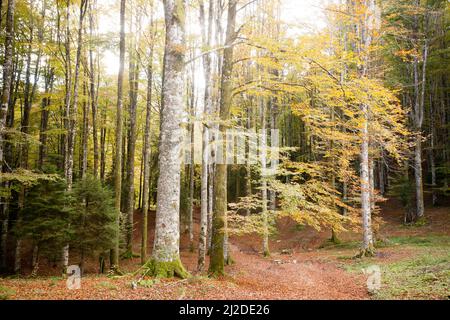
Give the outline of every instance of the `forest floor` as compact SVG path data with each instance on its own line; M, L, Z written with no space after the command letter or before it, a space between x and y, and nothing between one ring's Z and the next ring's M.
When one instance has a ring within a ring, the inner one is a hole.
M214 299L426 299L450 299L450 207L427 208L427 222L421 225L407 226L403 225L403 211L396 201L390 200L381 206L380 217L383 221L378 234L379 243L375 257L362 259L354 258L360 243L360 235L351 231L341 235L339 244L330 243L330 230L316 231L311 228L299 225L288 219L278 221L279 233L271 238L271 256L267 258L261 256L261 238L252 235L230 238L230 247L233 264L226 267L226 276L219 279L212 279L196 272L197 251L190 252L186 234L182 235L181 255L183 263L193 276L185 280L174 279L168 280L150 279L142 286L132 289L131 282L139 277L131 273L139 268L139 257L121 261L122 270L129 273L119 277L113 277L97 274L97 262L94 258L87 263L85 276L81 279L81 288L77 290L67 290L66 280L58 276L58 267L43 263L37 277L30 278L25 267L23 276L0 278L0 299ZM381 270L381 289L369 295L363 268L376 264ZM154 215L153 211L148 226L149 235L153 237ZM140 232L135 233L135 252L139 251ZM135 212L136 230L140 230L140 212ZM199 215L196 210L195 223L195 235L197 236ZM77 263L76 254L72 254L71 263ZM149 249L153 240L149 238Z

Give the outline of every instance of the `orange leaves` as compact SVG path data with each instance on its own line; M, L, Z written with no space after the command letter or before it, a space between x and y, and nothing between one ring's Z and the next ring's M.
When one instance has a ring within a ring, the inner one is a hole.
M414 49L401 49L395 52L394 51L394 55L398 57L404 62L409 62L413 61L414 57L418 56L417 55L417 51Z

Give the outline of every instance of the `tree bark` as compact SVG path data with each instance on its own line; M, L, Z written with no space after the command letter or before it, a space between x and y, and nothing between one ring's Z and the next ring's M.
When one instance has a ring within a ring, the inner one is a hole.
M262 241L263 254L265 257L270 256L269 243L268 218L268 201L267 180L268 176L267 169L267 159L266 155L267 149L267 143L266 120L266 111L264 97L260 97L260 104L261 126L260 146L261 175L261 191L262 209L261 216L262 214L263 234L263 243Z
M66 107L69 107L67 111L68 123L67 144L65 167L65 175L67 183L67 188L70 192L72 188L73 178L73 162L76 132L76 122L78 103L78 83L81 61L83 26L84 17L88 0L81 0L79 12L80 13L78 29L77 48L74 79L74 90L72 107L70 109L70 104ZM63 248L62 258L63 266L63 273L65 274L68 266L69 256L69 246L67 243ZM70 41L69 37L70 31L67 25L67 38L66 43ZM70 56L70 47L69 49L68 56ZM67 13L67 18L69 18L69 13ZM70 73L70 69L65 71ZM67 101L70 103L70 97ZM68 89L70 94L70 86Z
M363 224L363 244L362 251L363 255L371 255L373 250L373 244L371 220L371 192L369 172L369 141L368 118L368 106L364 104L362 107L362 113L364 118L364 122L361 134L362 138L360 158L360 168L361 190L361 208Z
M421 85L419 82L419 61L417 56L414 57L413 64L414 88L414 108L413 115L416 134L416 138L414 154L414 171L415 181L416 203L416 219L421 219L424 215L425 211L424 206L423 185L422 170L422 128L424 113L424 99L426 83L426 72L428 53L428 41L426 38L423 50L423 60ZM418 33L418 17L414 16L414 24L415 32ZM420 2L416 0L414 5L419 8ZM425 30L425 37L427 36Z
M95 85L95 72L93 52L93 38L94 20L93 7L91 2L89 8L89 34L91 42L89 48L89 69L90 97L91 106L92 114L92 124L93 146L94 159L93 168L93 173L94 177L98 177L99 165L99 150L97 129L98 127L97 123L98 105L97 95ZM101 70L97 70L98 73Z
M119 46L120 54L117 94L116 122L115 143L114 177L115 202L116 214L116 224L117 230L114 248L112 250L110 255L111 259L110 265L112 270L116 272L119 267L119 251L120 233L119 229L121 209L122 173L122 133L123 121L122 117L123 107L123 85L124 71L125 49L125 8L126 0L121 0L120 5L120 41Z
M436 131L435 124L435 118L433 102L431 94L430 95L430 116L429 114L430 120L430 146L429 155L430 165L431 177L432 199L432 205L435 206L437 205L437 193L435 189L437 186L436 173L435 148Z
M133 219L135 199L135 188L134 183L135 173L134 175L135 167L135 157L136 137L137 97L139 81L138 77L139 73L139 59L136 52L135 53L134 40L130 47L130 72L129 70L130 77L129 81L130 85L129 98L130 102L129 107L129 131L128 142L126 186L127 188L126 193L127 193L126 197L127 201L126 206L127 215L126 230L126 250L128 255L132 255L132 249L133 227L134 224Z
M106 124L107 116L108 100L105 105L102 109L101 112L101 118L100 139L100 178L103 182L105 180L106 162L106 141L107 131Z
M157 276L168 277L176 275L183 278L188 275L181 262L179 253L180 225L179 211L180 205L180 188L181 156L183 137L183 119L186 115L183 98L184 79L185 47L185 16L186 4L184 0L164 0L164 6L166 30L166 37L164 59L162 93L162 104L160 126L159 167L159 175L157 185L157 206L155 232L155 238L152 258L148 263L153 274Z
M204 109L203 114L206 119L203 126L202 139L202 161L201 184L201 206L200 229L199 239L198 260L197 267L198 271L203 271L205 262L205 258L207 250L208 214L208 184L212 183L208 180L209 156L210 152L209 145L209 132L210 122L208 118L211 116L212 110L212 98L211 85L212 81L211 72L211 57L210 53L206 53L203 57L203 64L205 84L204 95ZM209 0L208 17L208 24L206 24L204 2L200 0L200 23L202 30L202 42L204 49L209 50L211 45L214 5L214 0Z
M6 16L5 35L5 52L3 64L3 80L2 97L0 109L0 172L2 172L3 165L4 159L4 133L6 126L6 118L10 96L10 92L13 74L12 71L13 46L14 36L14 24L15 4L15 0L9 0L8 3Z
M195 123L193 120L195 116L195 62L196 61L192 62L191 75L190 105L190 118L189 123L190 145L190 154L191 160L189 166L189 187L188 210L188 218L187 229L189 237L189 247L190 251L194 252L193 233L193 208L194 192L195 158L194 140L195 138L194 132L195 128Z
M86 176L88 163L88 158L87 160L88 152L88 137L89 125L88 118L89 114L88 101L87 102L84 98L82 105L83 109L83 113L82 132L82 143L81 147L82 159L82 166L81 173L80 177L83 178ZM83 94L86 98L87 90L87 85L85 81L83 83Z
M224 239L226 223L227 201L227 168L226 161L220 161L225 163L216 163L214 183L214 212L212 226L212 238L210 260L209 273L213 275L224 275ZM228 127L226 123L229 117L232 99L232 79L231 79L233 67L233 43L236 37L235 25L236 23L236 14L237 0L229 0L228 5L228 12L226 38L223 59L221 82L220 107L220 119L222 122L219 126L219 132L224 138ZM227 159L227 155L226 144L223 143L217 147L222 148L223 160Z
M360 176L361 208L363 232L363 242L360 255L362 256L373 255L374 249L373 237L371 221L371 195L370 166L370 136L369 130L370 112L368 104L362 103L361 108L362 126L360 136L361 136L360 159ZM368 77L369 71L369 50L372 43L372 31L369 26L373 18L375 4L374 0L366 0L364 4L365 8L364 19L359 27L361 31L361 41L358 47L358 53L361 57L361 64L359 67L359 76L362 78Z
M45 77L45 96L42 100L41 105L41 118L39 138L40 143L39 148L38 169L42 171L43 170L43 166L46 160L47 154L47 135L46 131L48 130L49 111L47 109L51 102L51 97L47 96L53 92L54 72L54 68L52 67L47 68L47 73Z
M143 215L142 230L141 253L141 264L145 263L147 255L148 223L149 197L150 158L150 153L151 151L150 146L151 112L153 73L153 66L152 62L153 56L153 46L150 53L148 65L147 70L147 90L146 113L145 127L144 140L144 152L143 159L144 167L143 182L142 209Z

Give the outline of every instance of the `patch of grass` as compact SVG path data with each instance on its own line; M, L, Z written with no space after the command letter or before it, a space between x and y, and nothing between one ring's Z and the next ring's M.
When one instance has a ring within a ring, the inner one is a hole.
M344 242L344 241L337 243L334 242L329 239L328 239L318 248L323 249L356 249L360 247L361 246L361 242L357 241L348 241Z
M352 256L344 255L342 256L337 256L336 259L339 260L351 260L355 258Z
M382 242L377 242L377 247L385 247L402 245L403 246L428 247L446 247L450 246L450 236L427 235L426 237L418 236L406 236L392 237Z
M11 295L15 294L15 291L9 288L2 286L0 286L0 300L7 300L9 299Z
M345 256L340 259L342 260L346 260L351 261L350 263L346 264L343 266L344 270L348 271L349 272L362 272L362 270L372 265L379 264L376 260L376 257L355 258L354 256L350 257Z
M50 279L49 283L49 287L52 287L57 285L60 280L61 279L59 279L55 277L56 278L50 278L49 281Z
M292 227L293 231L303 231L306 227L306 225L298 223L296 224Z
M195 276L189 277L187 282L190 284L195 284L197 283L202 284L209 281L210 280L209 278L205 276L200 276L199 275Z
M143 279L139 281L138 280L138 285L143 287L148 288L153 287L155 285L160 283L160 279L158 278L154 278L156 279Z
M99 282L96 286L98 288L105 288L111 290L118 290L118 287L115 285L107 281L103 281Z
M372 299L448 299L450 291L450 252L445 248L433 248L421 250L420 255L415 257L393 262L381 263L375 258L354 259L352 263L347 262L341 266L345 271L361 273L364 268L365 269L372 265L378 265L381 270L381 289L372 295ZM420 246L423 242L417 242Z
M441 252L431 251L414 259L409 259L386 265L382 267L382 289L373 297L376 299L448 299L450 291L450 252Z

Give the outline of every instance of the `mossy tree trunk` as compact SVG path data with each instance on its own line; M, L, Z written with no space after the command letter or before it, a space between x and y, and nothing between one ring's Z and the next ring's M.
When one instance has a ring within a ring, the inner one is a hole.
M160 125L159 172L157 187L157 210L156 215L155 238L152 259L146 263L148 274L155 276L166 277L178 276L184 278L188 275L181 262L179 253L180 223L179 211L180 207L180 188L181 156L183 137L183 120L186 115L183 93L184 82L185 56L185 9L186 5L184 0L165 0L164 5L166 28L166 36L164 60L162 92L162 105Z
M214 183L214 207L212 227L212 240L210 254L210 260L209 273L213 275L224 275L224 239L226 223L227 201L227 166L226 161L220 161L224 163L216 164ZM233 43L236 37L235 27L237 0L229 0L228 5L228 19L225 46L223 57L223 61L221 81L220 106L220 117L221 123L219 126L219 131L222 137L226 137L227 126L226 122L229 118L230 110L232 99L232 79L231 79L233 67ZM227 159L226 143L222 143L218 148L223 148L222 156L224 160Z

